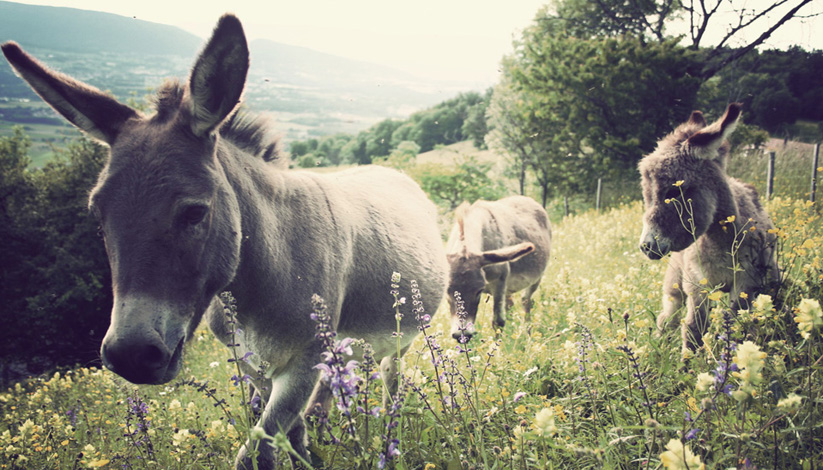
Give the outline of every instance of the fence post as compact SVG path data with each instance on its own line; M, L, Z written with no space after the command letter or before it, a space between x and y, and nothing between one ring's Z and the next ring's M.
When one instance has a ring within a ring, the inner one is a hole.
M596 210L598 211L600 210L601 200L602 178L598 178L597 182L596 203Z
M569 201L568 196L564 196L564 208L565 216L568 217L569 215Z
M767 172L767 176L766 199L771 199L773 194L774 186L774 177L775 155L776 155L774 151L770 151L769 156Z
M810 202L815 202L815 198L817 177L817 172L819 157L820 144L819 142L814 145L813 161L811 177L810 198Z

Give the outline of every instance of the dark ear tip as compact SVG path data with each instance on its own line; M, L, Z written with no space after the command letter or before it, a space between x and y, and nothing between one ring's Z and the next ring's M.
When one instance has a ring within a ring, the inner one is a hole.
M215 29L221 29L230 30L236 33L243 34L243 30L242 25L238 17L231 13L226 13L220 17L220 18Z
M4 43L0 46L5 56L10 59L14 57L17 57L23 54L23 50L15 41L9 41Z
M728 105L726 112L727 116L732 119L736 119L740 115L742 111L743 104L739 102L733 102Z

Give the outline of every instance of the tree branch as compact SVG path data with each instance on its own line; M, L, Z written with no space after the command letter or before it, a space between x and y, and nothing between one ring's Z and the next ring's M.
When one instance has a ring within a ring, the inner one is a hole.
M749 52L756 47L764 43L771 35L775 31L788 21L793 18L796 12L804 6L810 3L813 0L801 0L799 4L793 8L777 21L774 25L764 32L756 39L749 44L741 48L734 50L721 60L714 62L703 70L701 74L704 80L713 76L730 63L736 60ZM720 45L710 53L710 58L718 56L723 51Z

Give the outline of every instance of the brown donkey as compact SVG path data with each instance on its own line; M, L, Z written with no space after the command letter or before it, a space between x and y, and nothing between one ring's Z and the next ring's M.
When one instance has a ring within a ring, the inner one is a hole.
M769 232L773 226L753 187L727 175L725 171L728 148L727 138L735 129L741 113L741 104L732 102L718 121L708 125L699 111L695 111L688 120L659 142L656 150L642 159L639 165L645 208L643 233L640 238L640 248L650 259L657 260L672 251L663 286L663 311L656 322L660 330L678 326L675 315L685 301L688 308L682 326L683 348L694 349L701 344L707 324L709 306L708 289L718 285L723 292L730 292L732 310L738 310L741 292L752 298L777 284L779 275L775 252L776 235Z
M452 316L452 336L456 339L470 339L475 333L474 323L482 293L488 293L493 297L494 329L502 329L506 323L505 300L516 292L523 291L522 300L525 311L525 322L530 322L531 297L538 287L550 258L552 232L548 216L544 208L531 198L517 195L494 201L477 201L473 204L464 203L456 211L456 221L452 229L446 248L449 267L448 299ZM458 302L461 302L465 318L458 318Z
M414 322L404 322L401 346L391 334L397 329L390 286L394 270L419 281L420 295L434 309L445 291L447 268L433 204L410 178L386 168L370 167L325 175L277 168L276 143L266 137L261 121L235 113L244 86L249 62L247 43L239 20L228 14L220 19L212 36L195 63L187 85L167 84L158 93L156 114L147 117L94 88L46 68L11 42L1 47L8 60L40 96L77 127L111 147L110 158L90 196L90 208L100 222L112 272L114 295L111 323L100 352L106 367L132 382L159 384L173 380L180 370L183 345L205 315L214 334L226 341L231 335L217 294L227 288L236 297L239 354L251 353L248 367L264 374L254 382L266 403L259 423L269 435L285 431L296 451L307 457L302 411L308 402L328 403L329 391L318 379L322 345L315 337L315 323L311 318L313 293L324 298L332 325L342 337L363 338L372 345L385 377L391 383L397 349L406 350L418 331ZM261 444L256 468L272 468L275 463L271 446ZM237 468L253 468L246 443L237 457ZM412 297L408 285L400 288L400 296Z

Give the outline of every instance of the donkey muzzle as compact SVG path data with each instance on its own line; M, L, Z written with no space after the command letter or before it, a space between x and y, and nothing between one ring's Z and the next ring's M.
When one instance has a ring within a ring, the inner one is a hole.
M656 236L653 231L644 227L643 233L641 236L639 246L640 250L651 260L659 260L671 251L671 243L667 238Z
M170 349L155 331L143 337L129 338L120 338L110 341L104 340L100 351L104 366L130 382L137 384L160 384L168 382L175 377L179 369L180 359L184 340L182 337L174 349Z

